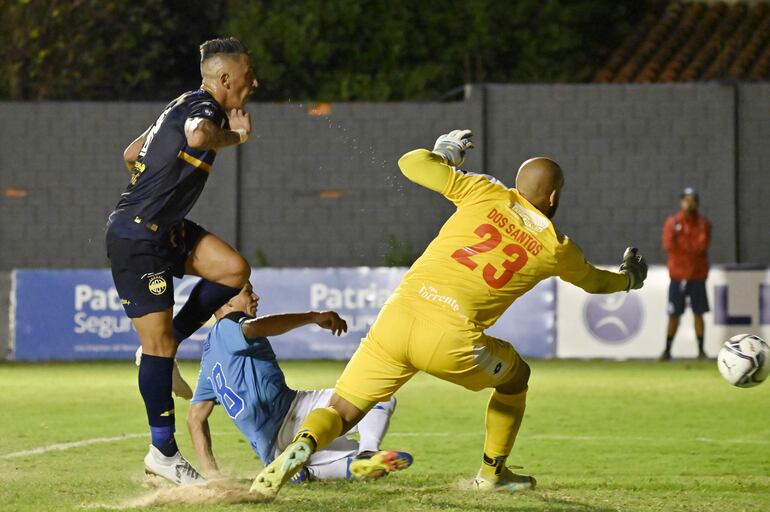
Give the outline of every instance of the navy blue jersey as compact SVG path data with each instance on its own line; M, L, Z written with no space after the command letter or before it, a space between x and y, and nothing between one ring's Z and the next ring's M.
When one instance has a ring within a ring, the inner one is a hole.
M109 230L121 238L144 240L160 240L166 238L170 229L179 224L195 204L203 189L216 155L214 150L197 150L188 146L184 130L187 119L208 119L223 128L229 128L228 119L225 112L208 92L200 89L183 94L168 105L150 129L131 174L130 182L108 221Z
M296 393L287 386L284 375L277 362L272 348L267 338L245 339L240 323L251 318L242 313L232 313L216 322L203 346L200 372L192 403L213 400L222 405L228 415L249 441L253 449L266 465L272 461L275 439Z

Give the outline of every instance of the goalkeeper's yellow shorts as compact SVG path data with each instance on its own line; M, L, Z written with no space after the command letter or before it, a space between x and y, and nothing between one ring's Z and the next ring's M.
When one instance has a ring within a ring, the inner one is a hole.
M418 313L397 304L390 303L385 305L338 380L335 389L336 393L364 412L379 402L386 401L419 370L442 379L475 391L504 384L517 370L522 359L510 343L487 335L480 331L451 331L446 326L420 317Z

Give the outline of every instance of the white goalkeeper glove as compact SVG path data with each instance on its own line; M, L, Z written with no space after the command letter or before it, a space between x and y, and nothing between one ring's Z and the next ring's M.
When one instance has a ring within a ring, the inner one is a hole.
M474 147L471 140L472 134L471 130L454 130L447 134L443 134L437 139L432 152L441 156L448 165L455 167L459 167L464 161L465 154L466 150Z
M643 288L642 287L647 275L648 267L645 259L642 255L638 254L638 249L634 247L628 247L625 251L623 257L623 261L620 267L620 272L625 273L629 279L629 287L627 290Z

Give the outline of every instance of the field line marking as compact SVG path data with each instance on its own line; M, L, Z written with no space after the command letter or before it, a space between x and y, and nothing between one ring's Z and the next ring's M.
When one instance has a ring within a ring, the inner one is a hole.
M388 432L385 436L412 437L444 437L455 436L459 437L470 436L483 436L485 432L481 430L477 432Z
M54 451L62 451L97 444L117 442L149 436L147 433L132 433L118 436L94 438L71 442L54 444L36 448L3 454L0 454L0 460L4 460L42 454ZM676 441L676 439L656 437L620 436L580 436L537 434L523 437L523 439L540 440L591 442L602 441L626 441L643 442ZM391 432L386 435L397 437L456 437L479 436L483 435L483 431L474 432ZM770 445L770 440L744 439L739 438L725 439L719 439L704 437L692 438L693 441L710 444L743 444ZM217 435L237 435L237 433L226 432Z
M126 434L118 436L108 437L101 437L65 443L59 443L27 450L18 451L0 455L0 459L9 459L42 454L53 451L62 451L80 447L103 443L109 443L149 436L147 433L136 433L132 434Z

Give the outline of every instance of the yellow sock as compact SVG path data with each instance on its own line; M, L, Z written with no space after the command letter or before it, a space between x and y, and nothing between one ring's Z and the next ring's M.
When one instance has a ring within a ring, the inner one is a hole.
M312 410L303 423L293 441L301 440L307 442L309 441L314 451L321 449L343 434L343 421L341 417L335 409L331 407Z
M487 405L486 418L486 433L482 469L482 474L493 478L500 474L505 466L506 460L512 448L524 415L527 390L514 395L504 394L494 390Z

